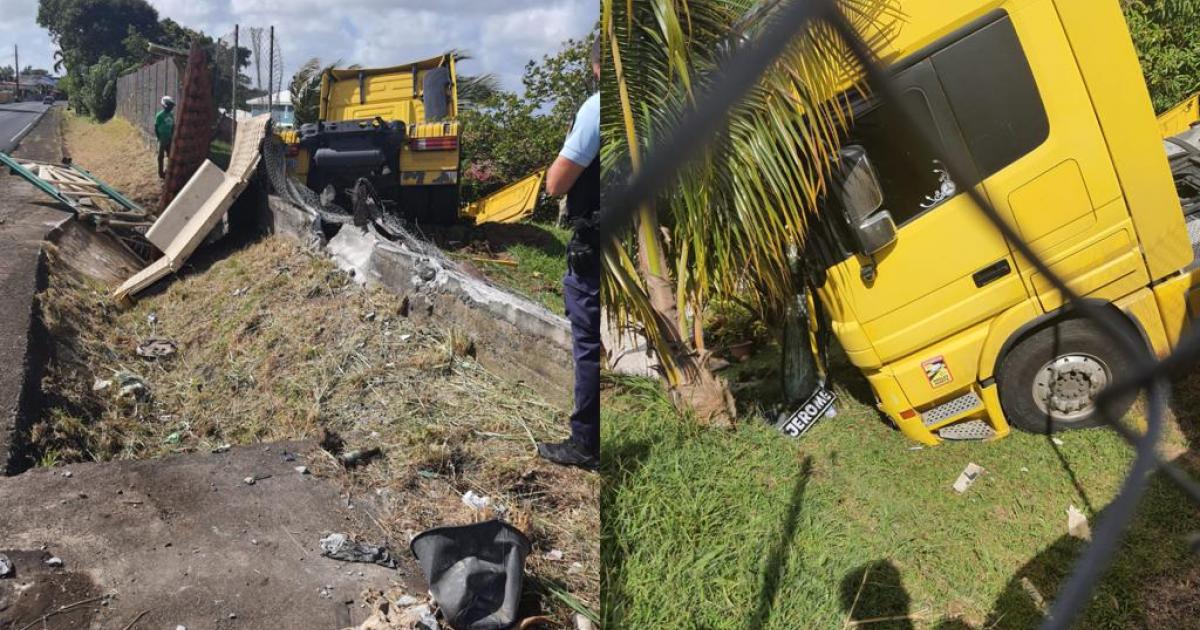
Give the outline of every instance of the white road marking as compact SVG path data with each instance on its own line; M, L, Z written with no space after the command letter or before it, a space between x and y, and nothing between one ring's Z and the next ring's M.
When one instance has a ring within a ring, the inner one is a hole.
M15 135L10 139L10 142L16 142L19 137L24 133L31 127L32 127L36 120L32 121L23 128Z

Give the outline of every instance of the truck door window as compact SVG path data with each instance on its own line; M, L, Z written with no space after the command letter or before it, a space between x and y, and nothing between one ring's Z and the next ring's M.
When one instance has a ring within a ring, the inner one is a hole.
M982 177L986 178L1033 150L1045 141L1049 132L1047 116L1031 70L1009 15L998 13L995 20L948 45L931 56L933 65L971 155Z
M962 161L965 156L965 148L930 62L926 59L896 75L895 79L900 90L901 104L917 125L906 124L892 105L880 105L856 116L850 140L865 148L876 170L884 195L884 209L890 211L897 226L901 226L927 211L937 207L961 192L965 186L976 182L954 182L939 157L947 154Z

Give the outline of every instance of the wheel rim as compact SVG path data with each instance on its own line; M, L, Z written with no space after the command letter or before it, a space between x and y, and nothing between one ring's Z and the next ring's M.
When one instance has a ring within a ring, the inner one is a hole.
M1092 355L1081 353L1074 353L1057 357L1043 365L1036 374L1032 386L1033 400L1041 412L1060 422L1074 422L1090 415L1094 409L1096 396L1111 380L1110 370L1102 360Z

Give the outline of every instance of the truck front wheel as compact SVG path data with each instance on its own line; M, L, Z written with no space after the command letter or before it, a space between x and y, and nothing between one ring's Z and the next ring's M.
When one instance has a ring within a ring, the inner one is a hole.
M1104 422L1096 404L1096 396L1118 376L1129 373L1134 364L1132 357L1118 349L1119 343L1106 337L1087 319L1068 319L1046 326L1021 340L1004 357L997 371L997 383L1002 407L1009 423L1025 431L1044 434L1070 429L1093 427ZM1136 390L1113 402L1110 410L1117 418L1127 412L1136 396ZM1129 333L1139 346L1141 340Z

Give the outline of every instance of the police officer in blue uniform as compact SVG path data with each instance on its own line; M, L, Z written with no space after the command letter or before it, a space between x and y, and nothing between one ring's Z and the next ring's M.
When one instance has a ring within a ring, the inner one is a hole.
M567 194L567 218L573 229L573 235L568 245L568 270L563 280L566 313L572 328L575 371L575 407L570 420L572 437L562 442L537 444L539 456L553 462L593 470L598 469L600 448L600 359L601 347L600 324L600 247L596 227L600 206L600 171L599 148L600 93L596 92L587 99L577 113L571 130L560 153L546 174L546 194L554 196ZM600 43L598 39L593 44L591 59L593 71L598 81L600 72Z

